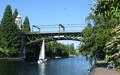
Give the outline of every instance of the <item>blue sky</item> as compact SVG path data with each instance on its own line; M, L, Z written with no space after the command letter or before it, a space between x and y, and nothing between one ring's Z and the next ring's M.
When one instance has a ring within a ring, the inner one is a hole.
M86 24L85 21L86 16L88 16L90 12L90 4L93 3L94 0L0 0L0 21L2 17L5 9L6 5L10 4L12 8L12 10L13 12L15 8L17 8L23 20L24 20L25 16L28 16L30 21L31 26L34 25L45 25L62 24L80 24L84 25Z
M28 16L30 20L32 26L32 24L46 24L48 25L49 23L50 25L53 24L60 24L58 23L65 24L85 24L85 18L90 12L90 4L94 1L92 0L1 0L0 5L0 19L2 18L4 10L5 10L6 5L10 4L12 8L13 12L15 8L17 8L23 20L24 20L25 16Z

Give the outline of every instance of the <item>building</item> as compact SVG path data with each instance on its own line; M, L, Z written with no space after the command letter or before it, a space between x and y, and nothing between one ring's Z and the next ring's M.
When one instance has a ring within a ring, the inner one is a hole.
M22 29L22 20L20 15L18 13L18 15L15 20L15 22L20 30Z

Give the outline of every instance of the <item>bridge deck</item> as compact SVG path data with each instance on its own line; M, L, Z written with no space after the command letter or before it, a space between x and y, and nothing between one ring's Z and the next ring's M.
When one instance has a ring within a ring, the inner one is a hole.
M42 38L54 40L77 40L75 41L81 40L82 34L82 32L62 32L58 33L60 32L54 33L47 33L33 32L28 32L30 33L25 33L26 37L26 44L29 44L40 41Z
M30 32L25 34L75 34L79 33L80 34L82 32L51 32L53 33L49 32L45 33L41 32L43 33L39 32Z

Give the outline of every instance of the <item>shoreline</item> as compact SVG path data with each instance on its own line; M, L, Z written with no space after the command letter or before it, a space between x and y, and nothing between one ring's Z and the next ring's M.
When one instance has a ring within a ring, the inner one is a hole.
M0 58L0 62L1 60L5 60L16 61L20 61L25 59L22 57L2 57L4 58Z

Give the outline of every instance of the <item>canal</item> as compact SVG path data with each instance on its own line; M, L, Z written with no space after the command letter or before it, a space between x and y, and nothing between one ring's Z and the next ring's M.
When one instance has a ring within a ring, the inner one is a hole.
M0 75L87 75L87 72L90 67L90 64L88 60L86 60L86 57L79 56L79 57L66 58L60 59L52 59L47 61L47 62L40 64L35 63L31 63L23 61L12 61L0 60Z

